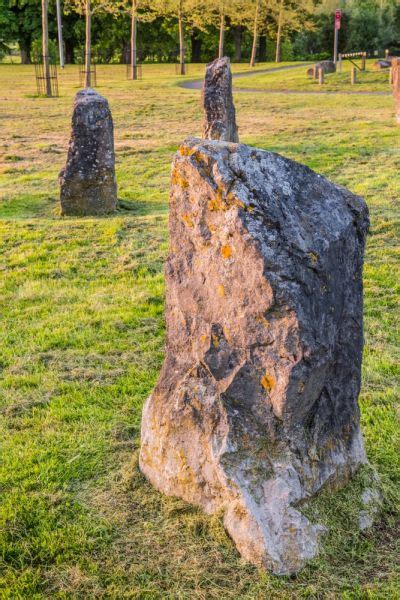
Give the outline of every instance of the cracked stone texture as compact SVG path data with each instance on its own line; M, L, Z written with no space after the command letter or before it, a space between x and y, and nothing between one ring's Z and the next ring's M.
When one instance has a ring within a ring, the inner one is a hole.
M232 92L232 78L229 58L225 57L220 59L217 59L207 65L203 89L204 120L203 133L203 138L230 142L239 142Z
M400 58L391 58L392 72L392 76L393 94L395 101L396 116L396 120L397 124L400 124Z
M76 94L72 119L72 129L66 166L60 173L60 189L61 211L62 215L94 215L110 213L115 211L117 203L117 187L115 175L115 162L113 124L111 112L107 100L91 88L80 91Z
M140 468L154 486L168 495L178 496L210 513L223 511L225 525L243 558L281 574L294 573L318 552L318 542L324 527L310 522L297 508L328 483L334 489L342 487L366 460L360 428L358 401L363 341L362 273L364 245L368 226L368 210L363 200L305 167L279 155L242 145L189 138L180 148L173 161L170 203L170 249L165 271L167 339L165 361L156 387L143 408Z

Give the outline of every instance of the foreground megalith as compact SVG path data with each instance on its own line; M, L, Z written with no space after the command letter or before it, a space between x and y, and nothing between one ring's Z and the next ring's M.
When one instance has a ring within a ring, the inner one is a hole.
M368 224L368 212L364 200L333 184L306 167L277 155L243 145L189 139L181 146L173 162L170 204L170 249L166 267L166 306L167 340L165 361L157 384L143 411L140 468L154 486L168 495L179 496L211 513L223 511L225 525L242 556L279 574L293 573L317 553L319 537L324 528L309 521L298 508L328 484L334 488L342 487L366 460L360 428L358 402L363 341L362 273L364 245Z
M115 175L115 163L113 125L111 113L107 100L93 89L88 88L76 94L72 120L72 129L66 166L60 173L60 191L61 211L62 215L96 215L109 213L115 211L117 203L117 187Z
M203 138L230 142L239 142L236 121L235 110L232 93L232 78L229 58L225 57L217 59L207 65L203 89L204 120L203 133Z

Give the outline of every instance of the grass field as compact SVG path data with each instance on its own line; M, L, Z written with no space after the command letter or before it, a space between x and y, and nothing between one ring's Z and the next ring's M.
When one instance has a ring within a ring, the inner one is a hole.
M318 80L306 76L306 72L312 65L297 68L284 74L279 72L268 74L257 74L249 79L245 78L236 80L234 85L238 88L251 88L255 89L312 91L315 92L321 91L325 92L334 91L361 92L383 92L390 93L389 76L389 70L376 71L373 67L376 60L372 59L367 60L367 68L365 72L357 71L357 83L352 86L350 77L352 69L354 65L348 60L343 60L342 72L326 74L324 84L320 85ZM355 58L355 64L361 66L361 61Z
M355 499L363 474L337 496L321 495L312 510L331 526L322 554L295 578L274 578L241 561L218 517L210 518L179 500L164 498L147 483L137 468L141 406L155 382L164 355L163 264L167 250L167 210L170 160L183 137L201 132L200 93L178 88L173 66L145 66L142 82L127 81L124 67L98 67L98 90L108 98L114 115L119 193L123 206L113 218L59 218L57 174L65 162L73 97L78 88L77 68L69 67L60 77L60 99L36 98L32 67L4 65L0 68L1 167L0 174L0 349L0 599L30 598L240 599L339 598L352 599L398 598L400 594L399 538L400 470L398 406L399 346L399 202L400 128L395 126L393 100L388 96L237 94L236 103L241 140L300 161L366 198L372 214L365 269L366 342L361 400L362 422L369 459L380 475L385 504L377 526L362 535L357 531ZM293 84L294 72L266 75L286 90ZM191 66L187 80L202 75L203 67ZM261 76L239 80L246 87L255 87Z

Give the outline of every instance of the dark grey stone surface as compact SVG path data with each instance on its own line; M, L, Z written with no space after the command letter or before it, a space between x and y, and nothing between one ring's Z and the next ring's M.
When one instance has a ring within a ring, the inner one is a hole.
M110 213L115 211L117 202L117 187L115 175L115 163L113 125L111 113L107 100L94 90L89 88L81 91L76 94L72 119L72 128L66 165L60 174L60 189L61 211L62 215L96 215Z
M360 388L363 341L363 295L362 274L365 239L369 223L366 202L305 167L279 155L238 144L189 139L182 145L173 162L170 208L170 250L166 268L166 310L167 332L166 359L158 382L143 411L140 469L159 490L203 507L208 513L223 511L225 524L243 557L278 573L293 573L317 553L322 527L309 521L296 507L312 498L325 485L341 488L366 460L360 429L358 399Z
M225 57L220 59L217 59L207 65L203 90L204 119L203 132L203 137L207 139L211 139L229 142L239 142L232 92L232 78L229 58Z

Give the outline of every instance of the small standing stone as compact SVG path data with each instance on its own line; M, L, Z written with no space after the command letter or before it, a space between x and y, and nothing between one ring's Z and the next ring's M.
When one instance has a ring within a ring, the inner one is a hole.
M117 187L115 175L115 159L112 115L107 100L94 90L89 88L76 93L72 121L72 129L66 166L60 173L60 186L61 214L78 216L106 214L115 211L117 203Z
M217 59L207 65L206 70L203 92L203 100L205 115L203 130L203 138L237 143L239 141L232 92L232 78L229 58L225 57L220 59Z

